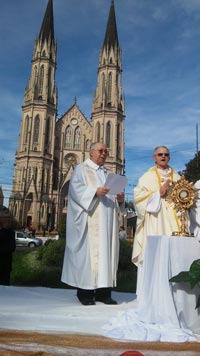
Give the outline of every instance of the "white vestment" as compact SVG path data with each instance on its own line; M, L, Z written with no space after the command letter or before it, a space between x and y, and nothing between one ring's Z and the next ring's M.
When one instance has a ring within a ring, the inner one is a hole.
M137 214L137 223L133 246L132 259L133 263L138 266L137 281L137 288L136 292L138 300L139 300L143 284L144 276L143 262L145 255L145 251L147 236L154 235L172 235L172 231L180 231L180 224L178 216L171 203L165 198L161 198L159 190L163 183L168 180L174 182L180 179L180 176L170 167L164 170L158 169L156 166L149 169L139 180L138 184L134 190L134 201Z
M102 197L96 197L96 189L103 186L107 175L109 174L105 168L101 170L92 160L88 159L76 167L71 178L69 187L66 234L66 244L62 274L61 280L66 283L72 286L84 289L95 289L116 286L116 279L119 255L119 239L118 235L119 227L119 207L115 196L109 195Z
M173 204L166 199L160 197L160 193L159 191L162 184L168 179L174 182L180 179L180 175L170 167L164 170L159 169L156 167L152 167L140 178L138 184L134 190L134 199L137 215L137 224L133 247L132 262L137 265L143 261L147 235L172 235L172 231L180 231L180 226L179 219L176 212L173 208Z

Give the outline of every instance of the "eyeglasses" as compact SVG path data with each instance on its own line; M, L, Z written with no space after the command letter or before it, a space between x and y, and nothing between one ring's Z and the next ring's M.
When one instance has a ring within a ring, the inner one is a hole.
M108 154L108 150L106 149L101 149L97 150L99 149L95 150L94 148L94 151L97 151L101 154L106 153L104 154Z
M162 156L169 157L170 154L168 153L157 153L156 155L160 157Z

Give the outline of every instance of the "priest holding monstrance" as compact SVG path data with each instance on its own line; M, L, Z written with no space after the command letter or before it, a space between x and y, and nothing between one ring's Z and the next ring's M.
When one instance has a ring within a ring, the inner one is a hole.
M155 147L153 158L156 165L151 168L140 178L137 186L134 191L135 204L137 211L137 224L132 257L133 261L138 267L137 290L136 289L137 298L136 303L121 316L112 322L109 332L117 338L136 340L177 342L196 341L195 336L191 333L200 334L200 315L195 308L199 294L198 288L191 291L191 286L171 279L184 271L189 271L195 259L199 258L200 246L197 238L192 238L189 229L189 210L194 204L195 191L192 183L188 182L184 176L179 176L169 165L170 156L168 148L164 146Z
M137 295L139 294L140 284L142 277L142 268L146 244L148 235L172 235L174 231L180 231L181 227L181 223L180 214L175 210L173 202L168 199L168 192L170 185L178 181L181 177L173 168L169 166L170 154L169 149L165 146L159 146L154 149L153 158L155 166L150 168L139 180L134 192L134 199L137 215L137 224L133 247L132 260L138 267ZM189 225L188 217L186 223Z

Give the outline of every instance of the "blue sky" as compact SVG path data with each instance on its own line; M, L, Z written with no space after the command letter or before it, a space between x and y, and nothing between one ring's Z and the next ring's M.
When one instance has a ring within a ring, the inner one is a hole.
M197 149L196 125L200 123L200 0L115 0L115 8L119 40L122 51L122 85L125 98L125 153L128 182L126 193L128 198L132 200L132 190L138 179L153 164L152 157L153 148L158 145L167 145L171 152L171 165L177 170L182 170L194 156ZM24 90L29 79L34 42L39 32L48 0L8 0L1 1L0 24L0 46L1 50L0 63L0 96L1 100L0 121L0 184L3 188L4 196L8 197L13 177L15 153L18 145ZM77 103L88 120L91 115L93 94L97 83L97 72L99 53L104 37L111 0L54 0L54 17L55 35L57 42L57 62L56 81L58 89L58 113L59 117L68 110L77 98Z

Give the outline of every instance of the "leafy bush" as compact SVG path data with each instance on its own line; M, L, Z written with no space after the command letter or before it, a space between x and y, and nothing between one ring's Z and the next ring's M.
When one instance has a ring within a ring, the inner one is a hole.
M13 285L54 287L63 288L64 286L60 280L61 278L62 267L64 251L65 242L62 238L61 240L49 240L47 244L37 248L33 250L28 248L22 252L16 251L13 256L13 265L11 277L11 284Z
M65 241L64 239L61 239L57 240L48 240L45 244L40 250L38 255L38 259L41 261L42 265L50 267L54 266L55 267L62 268L64 252L65 245Z
M175 282L180 283L182 282L189 283L192 290L197 284L200 288L200 259L198 259L194 261L193 262L190 267L190 270L181 272L177 275L171 278L170 281L171 282ZM200 308L200 295L199 295L196 306L196 308Z
M22 253L15 253L13 257L13 264L11 278L11 284L18 285L35 285L35 282L39 279L40 275L40 271L41 269L40 264L37 259L37 251L26 251Z
M40 286L54 288L69 288L71 287L61 282L61 277L64 253L65 245L65 239L62 238L58 240L49 240L42 246L32 249L29 248L18 250L13 254L13 268L11 276L11 284L18 286ZM131 261L132 249L132 245L126 240L124 241L120 241L120 250L119 265L117 279L117 291L126 292L134 292L136 283L136 270Z

